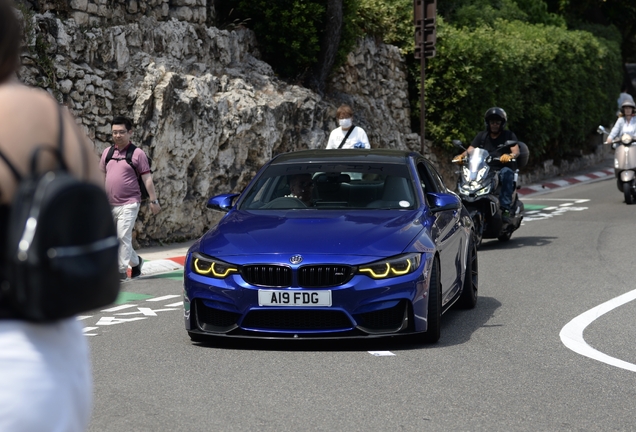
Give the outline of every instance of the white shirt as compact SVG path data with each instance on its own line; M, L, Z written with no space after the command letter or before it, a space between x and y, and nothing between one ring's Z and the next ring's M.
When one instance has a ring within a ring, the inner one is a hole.
M353 130L342 147L347 149L356 148L356 144L361 145L368 149L371 147L365 131L360 126L353 126ZM343 131L341 127L339 127L331 131L326 149L337 149L340 145L345 136L348 131Z
M636 116L632 116L628 124L625 120L625 117L620 117L616 122L612 130L609 135L609 138L613 140L615 138L621 136L626 133L633 136L636 135Z

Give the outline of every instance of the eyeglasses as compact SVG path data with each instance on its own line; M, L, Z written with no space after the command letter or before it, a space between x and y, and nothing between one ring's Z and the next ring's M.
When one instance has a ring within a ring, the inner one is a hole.
M128 133L128 131L122 131L114 130L116 131L112 131L112 135L115 136L117 136L122 135L122 136Z
M314 182L312 181L304 181L306 182L302 182L298 185L302 188L305 188L314 187Z
M502 122L499 120L489 120L489 123L492 124L500 125Z

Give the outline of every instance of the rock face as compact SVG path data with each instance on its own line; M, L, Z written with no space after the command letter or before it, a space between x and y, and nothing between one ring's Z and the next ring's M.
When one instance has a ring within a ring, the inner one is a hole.
M324 98L301 86L289 84L277 79L270 66L260 60L254 34L244 28L234 31L220 30L208 24L214 8L205 0L153 0L141 1L72 0L47 2L29 2L38 13L23 11L30 37L19 75L24 82L46 88L70 109L95 145L96 155L110 145L110 121L114 115L128 115L136 125L133 139L153 160L153 176L163 211L155 217L143 207L134 230L139 244L178 241L201 236L221 215L205 207L208 198L216 194L241 191L263 164L273 156L282 152L325 147L330 130L335 127L335 110L340 103L349 103L355 110L355 122L367 131L373 147L420 150L419 136L410 131L406 70L397 48L378 44L370 39L361 40L344 65L332 75L328 96Z

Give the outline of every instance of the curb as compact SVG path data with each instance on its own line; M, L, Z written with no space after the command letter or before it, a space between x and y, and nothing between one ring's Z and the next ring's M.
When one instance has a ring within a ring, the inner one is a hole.
M557 189L568 187L577 184L586 183L598 180L602 180L610 177L614 177L614 169L604 169L598 171L592 172L584 175L580 175L569 178L550 181L520 188L517 192L520 196L525 196L548 192Z
M185 256L174 257L165 259L145 260L143 264L141 275L142 278L159 274L177 271L182 271L184 267ZM128 273L130 277L130 268ZM132 279L128 279L129 282Z

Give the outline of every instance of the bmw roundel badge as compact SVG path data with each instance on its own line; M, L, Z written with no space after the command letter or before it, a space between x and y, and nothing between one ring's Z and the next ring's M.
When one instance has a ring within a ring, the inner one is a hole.
M291 257L289 261L290 261L291 264L299 264L301 263L303 259L301 255L295 255Z

